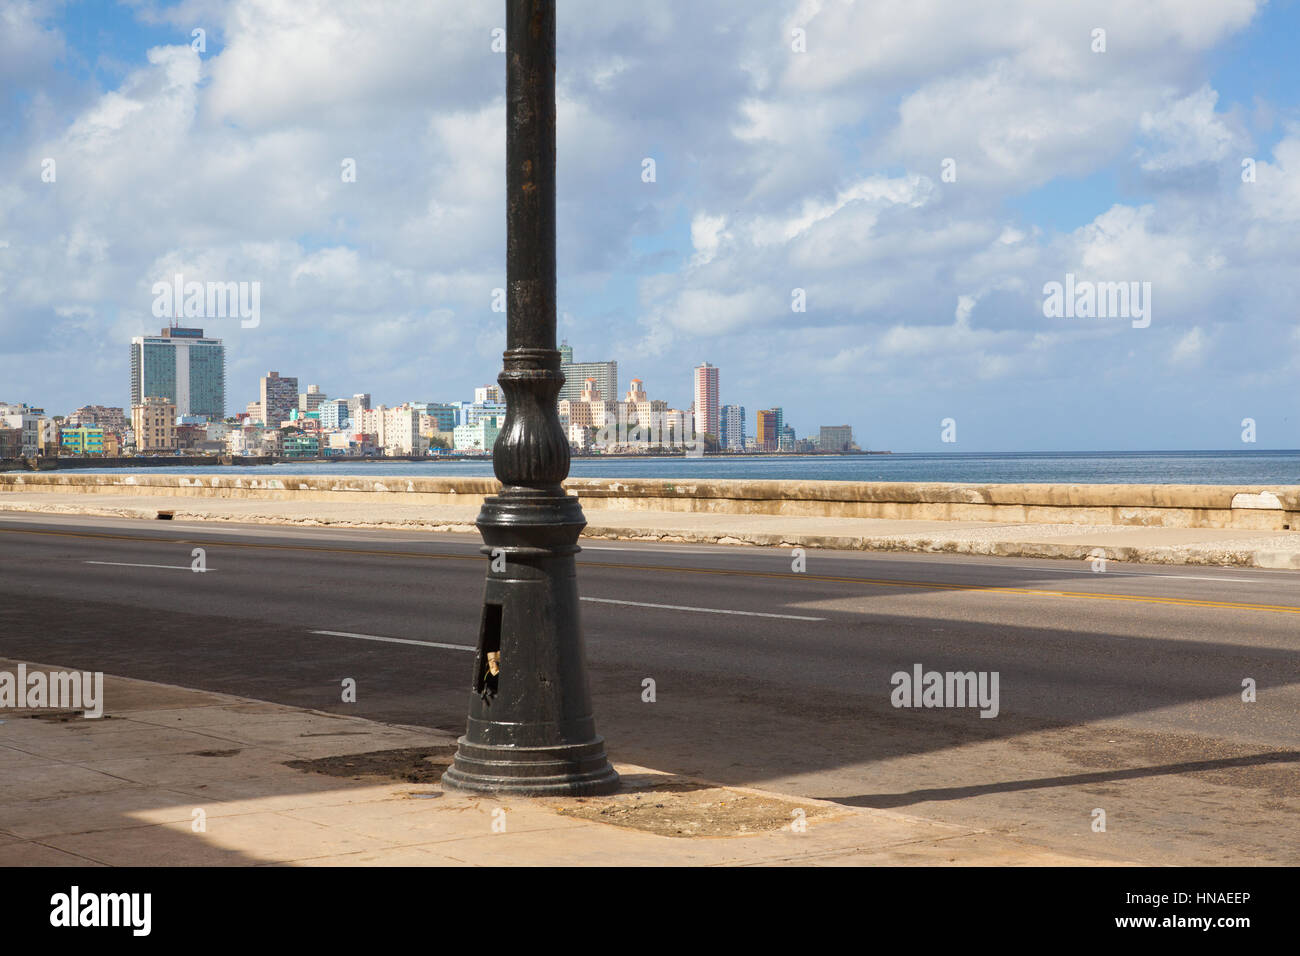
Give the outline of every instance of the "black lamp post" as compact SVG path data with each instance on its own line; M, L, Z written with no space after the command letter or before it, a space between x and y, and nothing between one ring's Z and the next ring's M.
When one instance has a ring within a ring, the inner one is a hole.
M596 734L585 667L575 569L576 542L586 522L577 497L566 494L561 486L569 471L569 446L558 417L557 398L564 381L556 346L555 131L555 0L507 0L507 348L499 381L507 400L507 415L494 447L494 472L504 486L500 495L486 498L477 521L489 562L467 729L442 783L460 790L540 795L604 794L617 789L620 780L606 758L603 739Z

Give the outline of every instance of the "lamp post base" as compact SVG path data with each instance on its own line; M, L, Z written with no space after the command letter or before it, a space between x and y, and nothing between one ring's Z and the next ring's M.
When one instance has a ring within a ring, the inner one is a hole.
M619 777L607 760L603 738L596 734L585 667L575 569L576 542L586 522L577 499L555 488L555 493L510 489L500 496L486 498L477 522L489 563L466 733L459 740L456 758L441 780L446 787L474 792L531 795L592 795L610 793L619 787Z
M443 786L459 790L484 793L502 793L529 796L588 796L612 793L620 787L620 777L607 760L602 737L585 744L528 748L475 745L461 737L455 762L442 776Z

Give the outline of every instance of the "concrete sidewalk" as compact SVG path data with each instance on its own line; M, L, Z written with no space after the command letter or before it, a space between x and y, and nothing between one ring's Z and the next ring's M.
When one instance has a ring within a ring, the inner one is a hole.
M474 797L443 791L437 782L455 747L451 735L134 680L106 677L104 718L86 719L74 712L0 709L0 866L75 865L783 865L1105 865L1115 861L1067 856L1018 841L1007 834L933 822L889 811L855 808L741 788L727 788L616 763L626 785L613 797L575 799ZM29 663L28 673L63 668ZM16 672L18 662L0 660L0 670Z
M1086 559L1099 548L1109 560L1173 564L1300 569L1300 532L1065 524L1012 524L1001 522L911 520L645 511L619 511L588 508L586 538L595 538L832 549L933 552L1020 557ZM92 495L72 493L10 491L0 496L0 510L156 519L160 511L173 514L175 519L320 526L478 533L473 524L479 505L417 505L392 502L308 501L237 498L196 498L161 495Z

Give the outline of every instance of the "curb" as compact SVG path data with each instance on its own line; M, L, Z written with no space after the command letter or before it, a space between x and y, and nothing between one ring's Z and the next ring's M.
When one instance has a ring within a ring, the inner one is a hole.
M669 528L655 532L644 528L589 524L582 534L582 539L788 548L800 547L828 550L959 554L985 556L1087 561L1099 547L1109 561L1169 565L1240 567L1280 570L1300 570L1300 552L1290 552L1190 546L1162 546L1148 547L1087 545L1024 541L980 541L960 538L826 535L753 532L701 531ZM323 527L477 534L479 529L473 522L415 520L391 521L338 520L251 514L218 515L172 509L173 520L311 527ZM76 505L14 506L0 498L0 511L78 515L156 520L157 509Z

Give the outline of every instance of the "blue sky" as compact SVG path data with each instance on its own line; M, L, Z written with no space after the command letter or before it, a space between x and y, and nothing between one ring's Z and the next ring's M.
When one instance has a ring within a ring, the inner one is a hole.
M898 6L839 0L713 4L668 0L651 8L571 0L559 17L560 332L581 360L618 359L623 387L637 375L653 396L685 408L694 364L720 365L722 399L749 412L779 404L800 434L847 421L870 448L966 451L1241 447L1241 419L1256 419L1259 448L1300 448L1300 320L1295 263L1300 241L1300 78L1290 46L1300 31L1296 0L1098 0L1089 4L1001 0L974 14L959 0L921 0ZM228 344L228 412L240 411L270 368L340 395L367 390L383 402L462 399L497 373L505 323L488 305L504 277L504 61L489 49L500 3L381 2L367 8L325 1L0 2L0 166L15 171L0 188L0 328L12 345L0 359L0 397L66 413L83 403L125 404L129 336L155 331L149 288L162 277L261 283L263 317L256 329L222 318L204 324ZM1056 319L1043 315L1043 286L1071 274L1083 281L1151 283L1151 324L1139 329L1124 317ZM941 443L941 420L957 419L957 444ZM343 159L357 160L357 182L340 181ZM640 180L643 158L656 159L656 182ZM792 290L805 289L807 312L791 312ZM193 28L206 30L206 50L190 49ZM42 181L42 161L53 158L59 177ZM1254 160L1254 182L1241 181L1244 158ZM1106 30L1106 51L1094 51L1094 29ZM792 49L793 30L805 30L805 51Z

